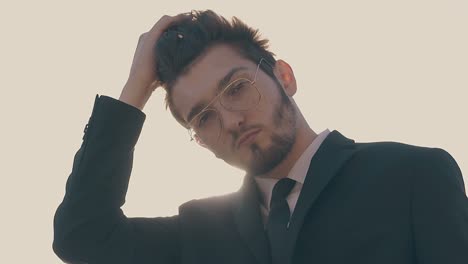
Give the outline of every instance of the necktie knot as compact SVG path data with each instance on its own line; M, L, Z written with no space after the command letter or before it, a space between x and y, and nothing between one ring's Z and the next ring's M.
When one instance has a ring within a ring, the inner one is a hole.
M272 192L272 197L270 203L270 208L275 204L286 199L287 196L290 192L294 186L296 182L293 180L289 178L284 178L280 180L275 184L275 185Z

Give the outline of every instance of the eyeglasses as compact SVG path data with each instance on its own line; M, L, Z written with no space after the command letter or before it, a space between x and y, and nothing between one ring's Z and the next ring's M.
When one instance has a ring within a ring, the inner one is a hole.
M264 62L273 68L264 58L261 58L257 66L254 78L255 79L251 80L242 77L235 80L230 83L197 114L188 122L190 139L192 142L195 138L198 144L212 146L218 143L223 126L221 120L221 116L215 108L209 108L218 98L220 100L220 104L228 111L244 111L249 110L256 106L260 102L262 95L255 84L261 63Z

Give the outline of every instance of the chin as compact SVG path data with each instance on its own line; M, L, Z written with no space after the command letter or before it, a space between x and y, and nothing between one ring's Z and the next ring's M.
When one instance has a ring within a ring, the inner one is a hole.
M240 169L253 176L267 173L275 168L284 161L290 152L296 140L296 136L295 131L289 131L293 133L278 134L274 133L268 140L258 140L259 138L248 146L245 146L237 151L231 156L223 158L224 161L232 166Z

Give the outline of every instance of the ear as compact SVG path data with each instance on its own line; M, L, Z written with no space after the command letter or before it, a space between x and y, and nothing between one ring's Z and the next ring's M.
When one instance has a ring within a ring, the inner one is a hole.
M297 86L295 77L293 71L291 67L288 63L281 59L276 61L274 69L274 73L275 75L282 85L285 92L288 96L292 96L296 93L297 89Z

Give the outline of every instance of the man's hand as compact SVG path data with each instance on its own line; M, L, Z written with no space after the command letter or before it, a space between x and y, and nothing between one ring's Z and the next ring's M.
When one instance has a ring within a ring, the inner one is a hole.
M161 35L172 23L191 15L188 13L184 13L176 16L170 16L166 15L160 18L151 30L140 35L130 71L129 77L120 95L119 100L138 108L142 111L146 103L157 86L151 85L157 82L155 62L154 47L157 41Z

